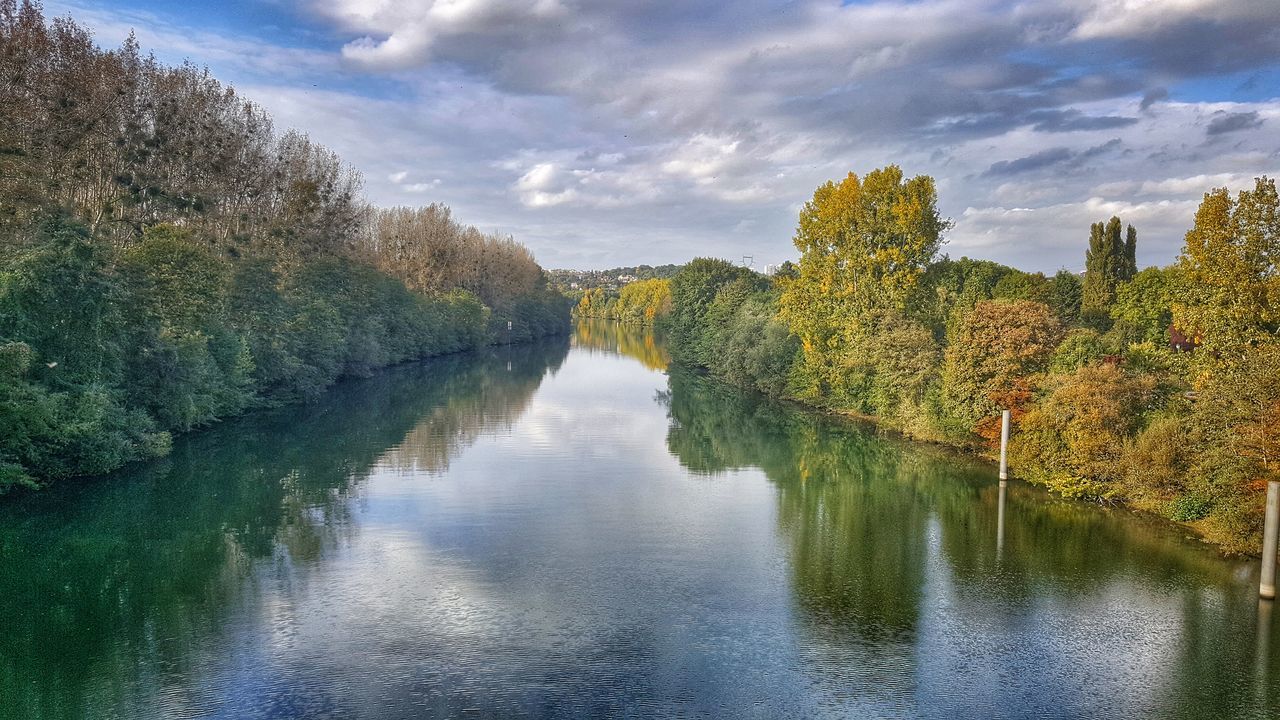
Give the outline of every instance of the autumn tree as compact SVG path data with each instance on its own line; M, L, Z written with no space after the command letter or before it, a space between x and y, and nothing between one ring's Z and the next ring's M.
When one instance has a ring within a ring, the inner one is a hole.
M848 390L840 367L851 343L850 335L865 314L874 309L903 309L910 294L941 246L941 234L950 224L937 213L935 184L928 175L905 179L899 167L891 166L870 172L863 179L852 173L838 183L827 181L802 208L793 244L801 251L798 278L782 283L781 313L802 342L805 361L820 393L833 391L838 395Z
M1047 305L1031 301L981 301L962 318L945 351L942 375L942 390L947 412L967 430L989 431L990 419L1004 407L1019 411L1030 401L1036 375L1045 369L1061 336L1061 325Z
M1114 364L1084 365L1069 374L1055 376L1050 381L1045 398L1023 415L1011 452L1015 469L1029 479L1037 480L1066 495L1111 499L1121 492L1126 469L1125 458L1126 446L1141 427L1144 410L1155 389L1156 379L1150 375L1132 376Z
M1193 228L1186 234L1184 249L1177 262L1183 276L1173 311L1176 327L1197 339L1206 352L1227 361L1240 361L1249 348L1275 339L1280 327L1280 273L1276 270L1280 257L1280 205L1274 179L1263 177L1257 179L1252 190L1241 191L1234 200L1225 188L1207 193L1196 214Z

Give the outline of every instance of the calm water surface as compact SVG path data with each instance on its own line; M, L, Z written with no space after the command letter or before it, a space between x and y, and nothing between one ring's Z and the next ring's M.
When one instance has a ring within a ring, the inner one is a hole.
M1022 484L1011 484L1002 515L992 466L799 412L673 369L653 337L599 323L580 327L573 340L492 351L405 367L340 386L317 404L260 414L180 440L166 460L9 502L0 511L0 718L816 717L1280 718L1280 619L1258 604L1253 564L1224 560L1174 531L1124 513L1055 499Z

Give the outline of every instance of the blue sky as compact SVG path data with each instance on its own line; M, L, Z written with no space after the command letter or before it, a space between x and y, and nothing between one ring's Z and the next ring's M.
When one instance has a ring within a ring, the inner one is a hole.
M956 221L944 251L1046 271L1081 268L1089 223L1117 214L1138 228L1141 263L1164 264L1175 258L1200 197L1212 187L1244 188L1280 167L1280 23L1275 5L1257 0L1065 0L1035 3L1000 0L791 0L679 0L238 0L210 3L47 1L49 14L70 14L113 47L133 28L143 47L167 62L196 61L274 114L278 128L295 127L332 148L364 173L366 194L378 205L447 203L463 221L517 237L548 267L591 267L684 261L695 255L754 256L758 266L795 256L790 240L799 208L820 182L891 163L937 178L942 212Z

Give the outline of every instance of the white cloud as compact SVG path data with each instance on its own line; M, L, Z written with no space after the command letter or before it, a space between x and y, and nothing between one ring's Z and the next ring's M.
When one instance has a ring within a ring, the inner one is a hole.
M680 262L696 254L756 256L763 264L795 256L790 241L798 208L822 181L892 163L937 177L941 210L959 221L947 249L1043 270L1081 265L1088 225L1117 207L1138 227L1143 261L1167 263L1176 254L1201 192L1222 185L1237 189L1280 165L1280 88L1267 100L1249 100L1224 83L1213 101L1190 100L1179 84L1195 80L1200 98L1214 79L1255 68L1263 84L1280 54L1256 4L1237 0L1063 0L1054 4L985 0L875 0L847 5L826 0L655 3L491 0L298 0L326 47L292 48L185 27L171 16L66 5L114 44L133 24L164 59L189 55L271 110L279 127L299 126L365 172L370 199L383 204L446 202L463 221L523 239L549 265ZM1167 88L1167 99L1142 107L1142 97Z
M1089 3L1083 18L1071 35L1079 39L1118 38L1147 34L1157 29L1192 19L1200 21L1225 22L1246 20L1275 21L1277 9L1265 0L1099 0Z

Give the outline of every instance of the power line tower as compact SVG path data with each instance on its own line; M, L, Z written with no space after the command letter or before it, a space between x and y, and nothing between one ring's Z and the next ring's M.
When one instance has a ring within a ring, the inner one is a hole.
M742 255L742 266L746 268L752 268L754 263L754 258L750 255Z

